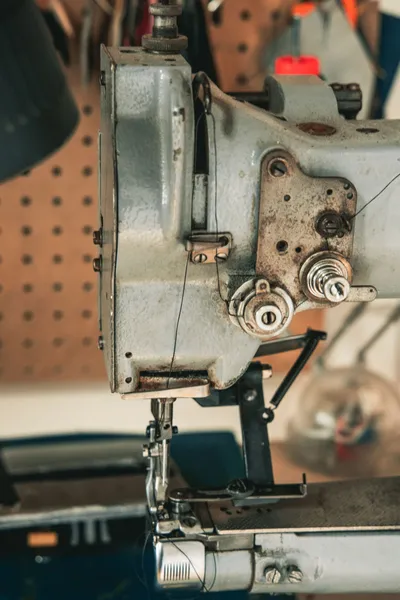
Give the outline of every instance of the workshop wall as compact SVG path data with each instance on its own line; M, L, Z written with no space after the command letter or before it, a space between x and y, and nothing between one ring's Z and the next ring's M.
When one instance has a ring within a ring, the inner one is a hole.
M70 141L48 160L28 173L0 186L1 257L0 268L0 316L1 320L0 375L1 381L29 381L74 380L105 378L101 354L96 348L98 331L97 324L96 278L92 268L94 249L92 242L92 231L97 222L97 134L99 123L98 83L94 81L86 88L81 87L79 69L71 69L69 77L81 115L79 127Z

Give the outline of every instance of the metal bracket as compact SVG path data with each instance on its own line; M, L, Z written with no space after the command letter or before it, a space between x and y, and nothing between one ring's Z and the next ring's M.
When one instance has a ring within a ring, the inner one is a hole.
M202 233L197 233L193 234L188 238L186 246L187 251L190 252L190 261L196 264L204 264L215 263L217 260L223 262L228 259L232 243L232 236L228 233L214 234L207 232Z
M261 183L256 271L257 276L266 278L276 286L286 290L296 307L304 301L303 291L299 285L299 271L304 262L316 253L327 250L327 242L324 231L329 230L329 251L334 252L350 261L352 255L353 237L354 229L351 225L356 211L357 201L357 192L351 182L339 177L312 177L305 174L299 167L294 157L283 148L266 154L261 167ZM347 227L336 227L335 222L346 223ZM334 225L334 232L330 229Z
M265 407L263 389L264 370L269 377L271 369L258 363L252 364L244 375L230 390L214 391L213 396L199 403L203 405L239 405L242 432L245 478L230 482L226 487L221 489L199 490L184 488L172 491L169 496L170 501L178 503L192 503L230 501L236 506L260 505L277 501L286 498L300 498L306 496L307 488L305 476L300 484L278 485L274 483L273 470L267 426L274 418L274 411L279 405L287 392L308 361L320 341L326 339L326 332L308 330L305 334L273 341L263 345L259 356L303 348L302 352L293 365L273 396L269 407Z

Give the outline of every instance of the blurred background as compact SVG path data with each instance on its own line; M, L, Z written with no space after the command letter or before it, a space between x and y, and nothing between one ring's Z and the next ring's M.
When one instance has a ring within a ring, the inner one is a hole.
M148 400L124 400L109 393L101 352L97 348L97 281L91 265L96 253L91 237L97 226L97 140L99 124L99 44L135 46L150 28L146 0L38 0L38 5L81 115L73 136L61 149L34 167L0 185L0 437L11 465L14 440L67 436L130 435L121 455L129 454L134 435L142 437L151 415ZM400 0L323 0L303 3L290 0L184 0L180 31L190 37L187 57L195 71L204 70L227 93L262 91L267 73L313 73L333 84L359 84L364 99L360 118L400 119ZM400 417L400 313L394 300L377 301L349 320L352 306L297 315L289 333L302 333L309 327L326 330L331 340L346 323L346 328L332 348L321 347L322 357L309 366L289 393L270 428L274 449L275 473L277 481L295 481L303 468L313 480L345 476L400 473L400 451L396 439ZM205 457L216 457L216 447L237 448L241 438L237 407L202 409L193 400L176 400L176 423L182 433L194 435L185 441ZM275 376L263 384L266 398L270 397L297 355L293 352L271 359ZM29 576L24 591L7 597L42 598L45 594L30 595ZM175 458L182 474L187 475L182 452L177 449ZM121 592L103 598L131 597L123 586ZM42 551L35 555L36 565L47 563ZM25 52L29 51L22 35L20 42ZM206 437L211 431L223 437ZM327 402L327 387L333 391ZM210 455L203 449L209 444Z

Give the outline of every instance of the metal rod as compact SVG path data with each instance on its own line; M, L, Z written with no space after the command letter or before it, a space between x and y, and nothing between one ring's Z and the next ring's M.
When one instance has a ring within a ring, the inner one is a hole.
M265 407L263 389L262 366L258 364L256 369L249 370L240 382L237 388L237 397L239 406L242 434L243 452L246 476L252 483L262 486L274 483L272 461L267 427L264 417Z
M273 407L277 408L292 385L305 366L320 341L326 339L326 332L310 330L306 333L308 338L300 355L295 362L278 388L270 402Z

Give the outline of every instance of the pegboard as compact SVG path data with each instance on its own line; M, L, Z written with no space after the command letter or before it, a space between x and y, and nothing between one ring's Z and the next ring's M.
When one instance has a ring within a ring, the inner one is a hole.
M92 269L92 259L97 253L92 243L92 231L98 224L97 201L97 135L99 124L99 100L98 77L94 73L92 83L84 89L81 84L79 67L75 66L68 74L70 84L81 112L81 121L75 134L61 150L29 173L0 186L0 382L16 382L87 380L106 379L102 354L97 349L98 328L97 321L97 278ZM220 46L221 58L229 63L225 49L233 45L236 50L231 56L232 68L244 72L254 68L251 53L237 51L237 41L230 38L226 30L227 40ZM291 327L293 334L302 332L309 326L321 328L323 316L321 311L298 314ZM253 0L251 18L242 20L246 25L236 36L251 45L250 22L255 27L259 20L254 8L258 0ZM286 370L294 360L290 354L271 360L276 371ZM230 5L247 10L249 3L244 0L229 0Z
M81 121L73 137L61 150L29 173L0 186L1 261L0 266L0 336L1 340L0 357L1 381L63 380L95 379L106 376L101 354L97 349L97 302L96 277L92 269L92 261L95 251L92 241L92 231L97 222L97 135L99 124L98 78L84 90L80 85L78 68L69 72L69 79L81 112Z

